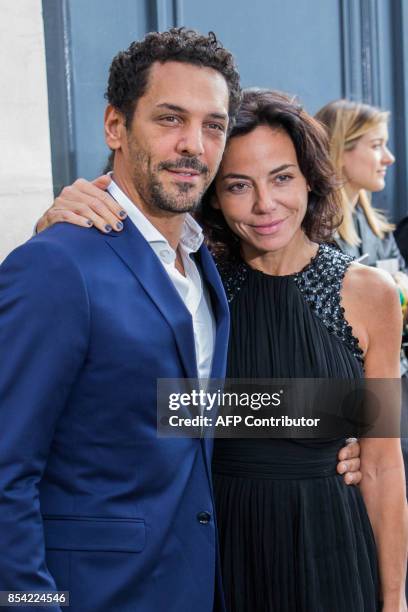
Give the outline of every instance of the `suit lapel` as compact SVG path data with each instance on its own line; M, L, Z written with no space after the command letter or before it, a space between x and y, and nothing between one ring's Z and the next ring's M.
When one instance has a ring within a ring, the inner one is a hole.
M185 372L185 378L197 378L197 371L193 328L191 315L183 302L160 261L150 246L136 227L131 221L127 219L124 230L119 234L110 234L103 237L108 244L123 261L135 276L168 323L173 331L180 356Z
M185 372L185 377L194 379L198 378L197 371L193 328L191 316L156 255L139 231L131 221L127 220L123 231L119 234L111 234L104 236L105 241L127 266L139 281L146 292L160 311L172 329ZM213 259L206 247L202 246L196 255L196 260L201 269L203 281L209 289L214 314L216 322L216 334L211 376L217 378L223 378L225 373L229 327L229 312L228 305L223 287ZM202 439L201 444L206 465L208 477L211 483L211 465L213 440Z
M216 333L213 362L212 364L211 377L219 378L223 378L225 374L227 348L229 329L229 309L224 289L218 272L213 259L206 247L202 246L196 255L196 260L200 267L203 280L209 290L214 314L216 322Z
M211 378L224 378L226 365L228 343L229 325L229 308L224 289L218 272L213 259L207 248L203 245L196 255L196 260L201 269L203 280L209 290L215 318L216 322L216 334L212 367ZM201 438L202 450L206 464L207 474L212 488L211 466L213 447L213 438Z

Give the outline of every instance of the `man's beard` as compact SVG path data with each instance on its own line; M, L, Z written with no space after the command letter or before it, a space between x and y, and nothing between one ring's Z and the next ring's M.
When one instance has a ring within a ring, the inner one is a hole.
M180 214L194 211L199 207L202 198L212 178L210 175L208 167L200 162L196 157L181 157L176 162L170 161L160 162L156 168L152 168L151 158L146 152L139 150L131 155L132 169L132 174L134 185L146 205L154 209L159 209L163 211ZM192 193L196 186L188 182L177 182L174 186L178 193L173 195L167 191L160 180L159 175L160 171L180 169L181 168L194 170L200 172L206 179L202 190L197 194Z

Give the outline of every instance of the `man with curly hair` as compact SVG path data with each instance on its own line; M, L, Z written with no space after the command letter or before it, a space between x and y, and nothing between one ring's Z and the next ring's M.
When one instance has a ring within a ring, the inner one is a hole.
M211 441L196 439L158 439L156 431L156 383L158 378L222 377L225 369L228 329L227 302L213 261L202 242L202 231L188 213L196 207L215 174L223 154L227 133L240 101L239 77L232 57L211 32L207 37L183 28L162 33L151 33L115 57L110 68L105 119L105 139L113 154L114 179L108 189L123 211L124 229L119 235L60 223L30 240L11 254L0 270L0 391L3 432L0 447L0 590L52 591L56 589L69 591L72 612L212 612L215 591L221 592L211 480Z

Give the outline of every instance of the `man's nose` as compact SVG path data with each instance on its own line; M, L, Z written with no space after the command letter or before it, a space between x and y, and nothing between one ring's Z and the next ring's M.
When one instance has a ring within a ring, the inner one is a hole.
M203 138L201 126L199 127L191 125L192 126L186 126L177 145L177 151L180 155L189 156L200 156L204 153Z

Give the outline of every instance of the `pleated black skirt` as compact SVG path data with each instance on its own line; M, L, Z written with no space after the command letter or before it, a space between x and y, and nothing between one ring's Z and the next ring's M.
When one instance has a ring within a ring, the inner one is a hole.
M213 467L224 589L228 612L377 612L379 608L378 577L375 541L365 506L358 487L345 485L343 479L335 473L337 445L331 447L331 459L324 450L325 459L312 466L307 457L313 449L294 447L297 452L291 457L303 456L304 460L292 465L288 477L287 468L291 461L286 461L286 471L282 461L284 440L217 440ZM238 442L240 460L230 449ZM251 447L255 451L256 463L249 461ZM264 459L269 444L269 465Z

